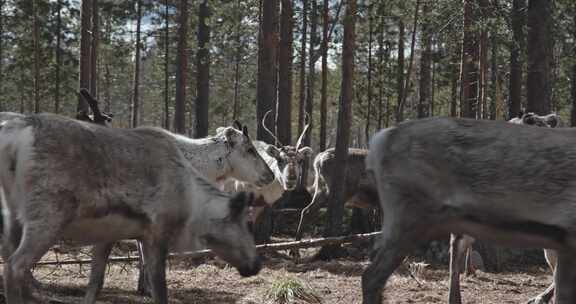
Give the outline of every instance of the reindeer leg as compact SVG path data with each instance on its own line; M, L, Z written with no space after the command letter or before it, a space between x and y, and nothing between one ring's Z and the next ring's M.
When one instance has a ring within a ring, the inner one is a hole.
M152 297L155 304L167 304L168 302L166 278L166 259L168 251L166 243L158 240L142 240L143 255L146 260L145 266L149 283L151 288Z
M38 221L31 221L25 224L22 233L22 237L17 248L6 261L4 268L4 280L7 303L26 303L35 302L28 288L27 280L30 278L30 270L34 265L49 249L56 241L59 235L60 226L59 223L48 222L44 219L42 222Z
M90 304L95 303L97 296L101 290L104 282L104 278L105 274L107 261L111 251L114 243L105 243L96 245L92 249L92 255L91 270L90 277L87 289L86 294L83 300L83 304Z
M450 264L449 268L450 276L450 280L449 295L448 302L451 304L461 304L460 283L460 275L462 272L462 267L465 266L465 257L466 253L471 246L474 241L472 237L465 235L451 234L450 247Z
M558 257L556 269L554 276L556 286L554 302L556 304L565 304L576 303L576 264L575 253L571 251L563 250L561 251L557 251Z
M143 250L141 241L137 241L138 254L140 259L139 262L138 266L139 270L138 283L137 290L138 294L145 296L151 296L151 294L150 285L147 277L146 268L146 262L144 259Z
M554 294L555 286L554 282L552 282L547 289L535 297L529 300L526 304L545 304L549 302L552 298ZM544 252L547 263L551 269L554 274L556 269L557 259L557 255L555 250L545 249Z

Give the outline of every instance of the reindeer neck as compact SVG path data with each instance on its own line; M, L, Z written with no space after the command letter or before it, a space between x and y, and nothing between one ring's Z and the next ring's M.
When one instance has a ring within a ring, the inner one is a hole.
M231 171L231 167L229 163L228 158L231 152L230 148L223 138L217 137L213 137L198 139L191 139L177 134L175 137L178 146L186 159L204 176L211 182L215 182L227 176Z

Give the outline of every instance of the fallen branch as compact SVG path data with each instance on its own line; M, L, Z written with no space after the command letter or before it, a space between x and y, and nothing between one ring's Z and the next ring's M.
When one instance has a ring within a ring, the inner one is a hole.
M262 253L267 252L299 248L305 248L316 247L333 244L341 244L364 240L369 240L381 234L381 232L371 232L373 233L359 234L346 236L321 238L311 239L298 241L277 243L264 244L256 246L258 252ZM199 251L169 254L168 259L182 258L198 258L211 257L214 255L211 250L201 250ZM92 260L90 259L79 259L77 260L43 261L36 263L36 266L57 265L79 265L90 264ZM139 256L127 256L125 257L112 257L108 259L108 263L134 262L139 260Z

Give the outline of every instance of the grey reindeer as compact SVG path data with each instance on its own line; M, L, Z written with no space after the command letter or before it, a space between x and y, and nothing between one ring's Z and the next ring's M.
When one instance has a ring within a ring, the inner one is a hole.
M382 235L376 242L371 264L362 275L363 304L381 303L383 287L391 274L407 254L422 243L449 233L464 234L509 246L534 247L553 249L557 251L557 265L554 276L556 286L555 303L560 304L576 303L576 208L574 202L576 195L576 129L531 128L502 122L446 118L432 118L403 123L380 132L372 138L366 162L368 173L374 176L381 207L384 211Z
M50 114L39 114L13 119L3 123L0 132L0 176L5 234L3 238L4 282L7 304L22 303L33 300L26 279L31 268L53 244L65 238L79 244L95 244L95 251L102 253L93 258L89 286L83 303L93 303L103 283L106 259L98 259L108 255L114 242L123 239L137 239L142 241L154 303L167 303L167 294L165 266L168 249L185 250L206 246L239 270L242 276L257 274L261 267L252 236L247 227L248 206L253 198L243 193L232 197L214 187L199 174L182 155L173 138L167 131L153 128L140 128L127 130L107 128Z

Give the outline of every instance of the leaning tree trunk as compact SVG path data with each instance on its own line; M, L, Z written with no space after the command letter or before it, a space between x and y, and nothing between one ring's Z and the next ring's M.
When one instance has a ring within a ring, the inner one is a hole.
M399 123L403 120L403 110L401 110L403 100L404 88L404 45L405 27L404 22L400 18L398 26L398 53L397 76L397 94L396 117L396 122Z
M140 59L141 43L141 27L142 5L142 1L138 0L136 3L136 34L134 62L135 66L134 70L133 87L133 92L131 120L131 127L134 128L139 125L139 91L140 69L141 57Z
M404 91L402 95L402 100L399 106L399 113L400 121L403 120L404 114L404 109L411 86L411 78L413 66L415 51L415 46L417 29L418 19L419 14L420 0L416 0L416 4L415 9L413 23L411 39L410 52L409 62L407 72L404 78L405 84L404 82L403 89Z
M57 0L56 13L56 35L55 58L55 73L54 102L54 113L58 114L60 111L60 76L61 56L61 52L62 20L61 16L62 6L62 0ZM1 77L0 82L1 84ZM1 6L0 9L1 12Z
M164 19L165 23L164 34L164 75L164 107L163 126L166 130L170 128L170 123L169 100L169 94L170 90L169 85L169 39L169 0L165 0L164 5Z
M326 226L325 236L336 236L341 234L344 206L344 183L346 175L346 166L350 133L352 110L352 103L354 96L354 63L355 39L356 0L347 0L346 15L344 19L344 38L342 50L342 77L340 98L335 156L336 162L340 164L333 173L333 181L329 188L335 190L330 192L330 205L328 208L328 222ZM337 246L325 246L320 250L319 257L325 259L329 259L337 256L339 251Z
M321 53L322 57L321 66L322 66L321 79L321 89L320 112L320 151L326 150L327 132L327 115L328 107L327 109L328 87L328 48L329 16L329 0L323 0L323 11L322 46Z
M81 0L81 27L80 50L79 73L79 89L84 88L89 89L90 85L90 35L92 0ZM89 107L87 102L85 102L80 95L77 108L77 115L85 114L89 113Z
M97 80L98 74L97 67L99 35L99 23L98 4L98 0L92 0L92 5L91 36L90 59L90 85L89 89L90 93L93 97L97 98L98 94L97 87Z
M470 0L463 0L463 6L464 10L463 19L463 33L464 31L462 46L460 78L461 78L461 117L476 118L476 109L478 101L478 68L476 59L478 54L478 37L476 32L474 29L474 25L476 20L474 10L474 1Z
M210 12L208 5L208 0L202 0L199 5L198 18L198 31L197 35L198 41L197 66L197 95L195 111L196 109L196 124L194 138L202 138L208 136L209 122L209 91L210 69L210 54L209 50L210 36L210 28L209 24Z
M38 0L33 0L33 38L34 60L34 113L39 113L40 111L40 53L39 38L40 40L39 31L39 16Z
M510 53L510 69L509 92L509 101L507 117L509 119L516 117L521 110L523 67L523 58L522 54L525 49L525 36L524 32L525 18L524 12L526 4L526 0L513 0L511 14L511 20L513 36Z
M420 74L418 112L417 118L421 118L428 117L431 103L431 86L432 77L431 73L432 55L432 34L428 18L430 18L431 5L426 2L423 6L423 19L424 19L422 31L422 40L421 42L423 50L420 61Z
M282 0L280 30L280 40L278 56L279 69L278 76L278 94L277 115L276 119L278 140L284 145L289 145L291 142L291 119L293 86L293 62L292 58L293 48L293 29L294 25L293 14L293 7L292 0Z
M187 52L187 40L188 18L188 0L181 0L179 8L178 27L178 39L176 65L176 90L174 116L174 131L177 133L184 134L186 133L185 118L186 87Z
M261 123L266 112L271 111L270 117L275 117L276 93L276 70L278 39L277 33L278 17L278 0L264 0L262 10L262 20L260 25L261 45L259 52L259 60L257 88L257 119L258 123L257 132L257 139L273 144L274 140L272 136L265 131ZM274 130L274 122L272 118L265 122L268 130Z
M552 42L553 37L552 28L552 1L546 0L529 0L527 21L528 29L528 39L527 43L528 61L527 94L527 105L526 110L529 112L534 112L540 115L548 114L551 109L551 96L552 90L551 79L551 62L553 57Z

